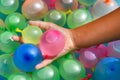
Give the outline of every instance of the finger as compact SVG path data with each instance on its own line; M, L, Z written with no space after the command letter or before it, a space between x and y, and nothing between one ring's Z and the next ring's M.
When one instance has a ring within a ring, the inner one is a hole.
M17 36L12 36L12 38L14 41L18 41L23 43L23 41L21 37Z
M51 23L47 22L39 21L29 21L29 24L32 25L40 27L42 29L47 30L51 28L52 28Z
M46 66L51 63L52 63L53 60L51 59L45 59L45 60L41 62L41 63L36 65L36 68L37 70Z
M65 28L59 26L53 23L40 21L29 21L29 24L32 25L40 27L42 29L47 30L51 29L55 29L61 32L64 32Z
M12 36L12 39L15 41L20 41L20 37L18 36Z

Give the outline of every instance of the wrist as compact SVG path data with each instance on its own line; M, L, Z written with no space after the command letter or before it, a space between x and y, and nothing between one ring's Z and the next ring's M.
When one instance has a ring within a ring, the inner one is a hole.
M76 50L81 48L79 44L78 45L78 40L80 40L79 38L81 38L77 36L76 33L75 29L71 29L70 28L71 32L72 41L74 45L74 50ZM81 41L79 41L79 42L80 42Z
M71 29L72 36L74 45L75 45L75 49L79 49L87 47L89 47L88 43L90 42L88 42L89 36L87 33L87 30L84 29L80 27L80 28ZM84 27L83 25L82 27Z

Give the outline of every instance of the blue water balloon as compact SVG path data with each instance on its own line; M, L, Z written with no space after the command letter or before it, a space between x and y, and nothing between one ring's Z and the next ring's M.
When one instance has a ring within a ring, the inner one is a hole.
M120 60L117 58L112 57L108 57L103 59L102 59L97 65L93 74L93 80L120 80Z
M41 52L38 47L32 44L23 44L19 47L18 48L15 52L14 55L14 62L17 67L21 70L27 72L33 72L31 71L35 70L35 66L42 61L43 57L42 59L42 55Z

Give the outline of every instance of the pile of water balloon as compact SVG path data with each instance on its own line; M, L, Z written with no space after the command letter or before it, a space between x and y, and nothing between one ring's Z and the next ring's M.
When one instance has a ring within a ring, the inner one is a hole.
M120 80L120 40L98 45L92 46L88 48L84 48L73 52L70 52L66 55L56 60L50 64L45 67L38 70L35 69L35 66L39 63L40 63L45 59L49 59L54 57L64 48L65 44L65 40L63 35L58 31L53 29L46 31L45 31L41 29L37 26L31 25L28 23L30 20L37 20L54 23L62 27L72 29L72 28L76 28L93 21L105 15L118 8L119 7L116 1L114 0L0 0L0 80ZM14 36L19 36L22 41L15 41L11 38Z

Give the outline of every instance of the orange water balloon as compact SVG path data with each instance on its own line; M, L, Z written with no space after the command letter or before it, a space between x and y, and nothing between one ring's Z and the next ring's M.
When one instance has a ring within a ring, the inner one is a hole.
M48 10L47 4L42 0L27 0L23 3L22 8L22 12L23 14L27 19L36 20L40 19L44 17Z

